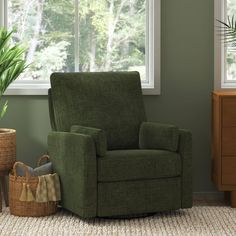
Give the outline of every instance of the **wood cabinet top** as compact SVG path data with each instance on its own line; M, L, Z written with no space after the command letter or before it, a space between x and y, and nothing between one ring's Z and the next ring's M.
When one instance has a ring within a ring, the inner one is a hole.
M236 96L236 89L232 90L234 89L230 90L226 90L214 91L211 93L218 96Z

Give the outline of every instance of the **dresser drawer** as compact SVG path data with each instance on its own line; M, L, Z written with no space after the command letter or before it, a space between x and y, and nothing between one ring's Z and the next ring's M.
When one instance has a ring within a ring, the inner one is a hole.
M223 127L227 126L236 126L236 97L223 97L222 100L222 123Z
M222 128L222 155L225 156L236 156L236 127L226 127Z
M232 157L223 157L222 160L222 184L231 185L236 185L236 156Z

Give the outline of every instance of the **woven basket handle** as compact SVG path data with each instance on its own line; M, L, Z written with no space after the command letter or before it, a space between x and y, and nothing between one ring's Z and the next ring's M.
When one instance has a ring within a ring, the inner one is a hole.
M14 177L17 177L16 168L18 166L19 166L23 169L25 173L26 179L28 181L30 177L31 176L27 167L23 162L15 162L13 167L13 171Z
M49 159L49 156L45 154L46 155L41 156L38 161L37 165L38 167L41 166L43 161L47 161L48 163Z

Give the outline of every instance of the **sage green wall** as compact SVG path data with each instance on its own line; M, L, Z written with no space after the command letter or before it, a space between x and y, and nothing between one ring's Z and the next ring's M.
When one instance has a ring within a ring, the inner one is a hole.
M213 88L213 31L214 27L213 16L213 0L162 0L162 41L161 96L145 96L144 99L149 120L176 124L180 127L186 128L191 130L193 134L193 157L194 191L210 191L214 190L210 180L210 127L211 99L210 94ZM47 148L46 142L47 134L50 129L47 100L47 96L9 96L9 109L7 114L2 122L1 126L15 128L17 131L17 158L31 164L35 163L37 157L46 152Z

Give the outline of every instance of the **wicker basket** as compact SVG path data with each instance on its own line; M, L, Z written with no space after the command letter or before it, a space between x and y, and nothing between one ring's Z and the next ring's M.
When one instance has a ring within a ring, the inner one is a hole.
M0 129L0 171L7 171L11 169L16 160L16 131L12 129Z
M48 155L44 155L40 157L37 163L37 165L38 167L42 165L44 161L45 162L48 162L49 160L49 156Z
M22 186L24 182L25 183L29 184L33 194L35 195L37 187L38 181L38 177L35 177L31 176L25 164L21 162L16 162L13 167L13 170L11 174L10 172L9 179L9 199L10 213L17 216L25 216L32 217L47 216L56 213L57 209L57 206L58 202L39 203L34 201L30 202L22 201L19 200L22 190ZM26 176L17 176L16 173L16 166L20 166L24 169L25 175ZM41 161L40 159L39 164Z

